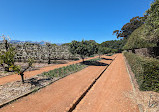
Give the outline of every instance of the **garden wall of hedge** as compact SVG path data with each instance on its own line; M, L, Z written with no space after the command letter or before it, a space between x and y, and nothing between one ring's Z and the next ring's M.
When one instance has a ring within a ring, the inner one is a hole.
M140 90L149 91L154 91L159 92L159 60L152 58L145 58L144 56L140 56L129 52L124 52L124 54L129 64L130 65L133 72L134 73L137 80L137 82L140 88Z

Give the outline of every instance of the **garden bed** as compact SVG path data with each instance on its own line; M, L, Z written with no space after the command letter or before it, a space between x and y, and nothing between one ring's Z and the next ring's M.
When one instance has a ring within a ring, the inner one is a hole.
M77 64L69 65L68 66L55 69L48 72L45 72L41 74L35 76L28 79L26 79L24 84L20 81L13 82L7 83L3 85L0 86L0 107L1 107L5 104L14 100L18 99L18 98L26 95L32 93L32 92L44 87L54 82L59 79L71 74L79 71L87 67L88 66L80 63Z
M28 69L27 71L39 70L37 69L41 68L48 66L51 66L59 64L63 64L73 61L71 60L57 60L59 61L55 61L53 64L41 63L33 63L33 66ZM4 70L0 65L0 78L6 76L11 75L16 73L13 72L8 72L4 71ZM28 64L29 63L19 62L15 62L15 65L19 65L23 67L21 68L26 68Z

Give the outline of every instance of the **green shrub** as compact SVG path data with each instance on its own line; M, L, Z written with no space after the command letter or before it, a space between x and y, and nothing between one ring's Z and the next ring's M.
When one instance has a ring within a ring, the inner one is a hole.
M141 56L139 56L135 54L127 52L124 53L124 54L128 61L129 65L130 65L132 70L134 73L137 80L137 82L139 86L140 90L147 91L154 91L159 92L159 60L154 59L152 58L148 58Z

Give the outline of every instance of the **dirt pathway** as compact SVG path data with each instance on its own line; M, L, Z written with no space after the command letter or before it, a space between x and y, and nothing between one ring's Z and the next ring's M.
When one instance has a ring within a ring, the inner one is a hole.
M57 68L69 65L77 63L82 62L82 60L80 60L76 61L70 62L66 64L59 64L55 65L42 68L38 69L40 70L30 71L26 71L24 74L24 78L26 79L30 77L34 76L38 74L42 74L41 73L49 71L54 69ZM12 75L11 75L0 78L0 85L2 85L9 82L21 80L21 78L18 74L14 74ZM85 60L94 59L92 58L97 58L98 56L94 57L88 58Z
M25 97L15 102L0 109L1 112L63 112L70 107L73 103L83 92L93 81L94 79L98 77L101 72L107 67L105 66L90 66L76 73L70 75L50 85L45 88L40 90L40 91ZM109 64L112 60L107 60L103 59L102 62L105 63Z
M74 111L75 112L139 112L137 105L130 97L132 97L132 85L126 69L124 59L122 54L119 54L118 57L117 57L103 74L97 82L91 89L88 93L77 106Z

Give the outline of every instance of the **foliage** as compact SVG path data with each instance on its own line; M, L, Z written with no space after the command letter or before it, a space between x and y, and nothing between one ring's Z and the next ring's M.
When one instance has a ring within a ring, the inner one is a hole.
M100 61L102 59L98 58L96 58L94 59L86 60L91 62L92 61Z
M31 67L32 67L32 65L34 61L32 58L28 58L28 66L24 69L21 68L23 67L16 65L15 64L13 68L14 72L18 73L19 76L20 74L23 84L24 82L24 72Z
M44 72L43 75L47 75L47 76L52 78L53 77L62 77L68 75L72 73L74 73L81 70L86 67L88 66L80 63L77 64L74 64L59 68L52 70L48 72Z
M125 52L124 54L126 57L130 66L131 66L131 68L134 73L140 88L140 90L149 91L155 91L159 92L159 61L155 59L151 58L144 58L146 57L136 55L136 54Z
M146 12L147 17L145 21L146 26L147 30L147 32L149 36L147 36L148 38L148 40L156 42L156 43L159 42L159 0L154 0L154 1L151 5L150 10L149 8Z
M71 44L69 43L65 43L60 46L69 46Z
M3 40L5 47L5 51L1 51L0 54L0 63L3 68L4 66L5 71L10 72L8 71L17 72L20 76L21 74L22 81L24 84L24 73L28 68L32 66L33 60L34 59L28 58L28 67L23 70L22 69L21 67L14 64L15 62L14 57L15 59L15 55L16 51L15 53L15 48L10 45L6 39L6 37L4 35L2 36L4 40Z
M99 56L99 59L100 57L103 53L104 49L103 48L99 43L98 46L98 52L97 52Z
M128 35L131 35L132 32L143 24L144 24L143 19L145 17L141 17L138 16L134 17L130 20L130 22L125 24L121 29L120 31L118 30L113 31L113 34L116 34L117 38L122 37L125 39L126 39L130 36Z
M72 54L76 54L80 55L80 56L83 60L84 62L84 58L87 56L90 56L96 53L97 53L98 49L97 44L96 42L92 40L86 41L82 40L81 42L77 41L72 41L69 46L70 46L70 49L69 49Z
M152 47L157 46L153 43L151 43L145 39L146 35L145 30L145 25L143 25L141 26L132 33L127 41L127 42L123 48L124 49L130 49L141 48Z
M15 49L12 47L11 47L6 51L1 51L0 56L0 62L1 66L6 70L4 71L9 71L7 72L12 71L13 66L14 68L14 64L15 60L14 62L15 53Z
M47 52L48 64L51 64L51 55L53 51L54 49L55 51L55 46L58 46L56 44L52 44L48 42L45 42L46 50Z
M15 60L14 61L15 52L15 48L14 48L11 46L10 45L8 42L8 38L10 41L10 38L5 36L6 35L2 35L1 38L3 39L3 43L5 48L5 50L0 52L0 62L1 66L6 70L4 71L10 72L8 71L13 71L14 64Z
M124 45L125 45L126 41L126 39L122 39L120 40L116 40L106 41L101 43L101 46L104 47L104 52L105 50L104 54L111 53L109 52L113 52L115 51L111 49L116 49L116 52L121 52Z

